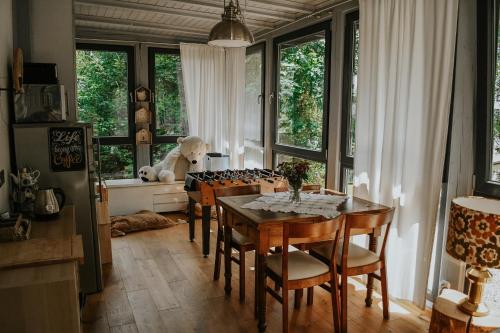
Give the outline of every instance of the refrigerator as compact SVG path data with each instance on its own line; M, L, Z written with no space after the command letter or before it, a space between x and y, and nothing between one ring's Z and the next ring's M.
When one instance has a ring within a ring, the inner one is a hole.
M80 280L80 291L84 293L94 293L102 290L102 276L95 203L96 199L95 186L96 177L92 141L92 125L84 123L59 122L55 123L19 124L13 125L16 164L17 168L29 167L40 171L39 187L56 187L62 189L66 197L66 205L75 205L75 220L77 233L82 235L84 252L84 264L80 266L79 276ZM58 160L50 157L54 155L54 139L49 139L49 133L53 138L56 130L63 133L83 133L84 138L78 140L80 149L81 163L77 165L77 170L64 170L64 165L59 168L53 164Z

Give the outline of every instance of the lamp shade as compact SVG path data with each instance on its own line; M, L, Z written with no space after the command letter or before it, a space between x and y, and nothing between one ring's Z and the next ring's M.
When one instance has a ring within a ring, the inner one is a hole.
M476 267L500 268L500 200L496 200L479 197L460 197L454 199L451 204L446 249L448 254L457 259Z
M241 12L238 0L230 0L228 5L224 7L224 14L222 14L222 20L214 26L210 32L208 40L208 44L212 46L227 47L245 47L254 43L254 37L246 25L244 17Z
M237 20L224 19L215 25L212 29L209 35L209 40L208 44L212 46L227 47L245 47L250 45L254 42L254 38L249 30L246 25L241 22Z

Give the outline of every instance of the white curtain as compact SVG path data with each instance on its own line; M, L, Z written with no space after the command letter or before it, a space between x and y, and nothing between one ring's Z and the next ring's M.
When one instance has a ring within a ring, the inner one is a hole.
M198 44L180 44L183 79L189 128L189 134L199 136L212 146L212 151L230 154L230 168L239 168L243 166L243 133L244 120L242 116L244 111L245 85L245 49L227 49Z
M453 103L453 117L450 130L451 135L446 206L445 211L448 212L451 204L451 200L459 196L473 195L474 151L474 121L476 68L476 0L460 0L457 33L455 85ZM434 272L440 275L440 280L446 280L450 282L453 289L462 290L464 285L465 275L465 263L457 260L447 254L444 245L441 263L441 272ZM445 242L449 213L445 214L444 237Z
M355 176L355 195L388 205L397 207L387 249L389 292L393 296L414 301L419 306L424 306L443 169L448 121L451 99L458 0L360 0L360 39L359 94L356 131Z
M245 109L245 78L246 72L245 67L246 53L245 48L228 48L225 50L226 54L225 69L226 77L225 81L226 89L226 95L228 122L228 142L227 149L231 157L231 168L243 168L244 162L244 143Z

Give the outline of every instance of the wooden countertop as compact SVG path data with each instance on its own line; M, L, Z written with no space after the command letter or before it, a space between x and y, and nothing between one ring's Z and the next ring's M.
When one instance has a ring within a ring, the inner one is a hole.
M31 239L47 238L51 239L64 237L74 235L76 235L76 228L74 220L75 212L75 207L71 205L69 206L65 206L60 213L58 218L54 220L42 221L36 221L36 220L32 222Z
M76 235L74 216L74 206L68 206L63 208L59 216L56 220L44 221L32 221L31 240L4 243L0 243L0 270L14 269L15 268L36 266L67 262L78 261L82 263L84 257L82 239L81 235Z

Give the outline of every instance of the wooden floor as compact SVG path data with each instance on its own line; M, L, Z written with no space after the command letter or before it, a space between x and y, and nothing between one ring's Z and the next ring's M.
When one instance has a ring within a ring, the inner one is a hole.
M211 237L211 254L207 259L201 256L200 221L197 225L195 242L189 243L187 223L170 228L136 233L112 240L114 265L107 265L104 270L105 289L102 293L89 296L82 316L83 332L253 332L257 332L257 322L253 316L253 282L252 270L253 254L247 254L247 298L244 305L238 302L238 277L237 266L233 263L233 291L230 297L224 296L222 272L220 281L212 281L214 257L215 233ZM371 309L364 306L365 287L355 280L350 280L349 310L349 332L358 333L387 332L403 333L426 332L429 324L427 319L412 307L391 303L391 320L383 321L379 295L375 293L375 298ZM292 332L333 332L330 295L320 288L315 288L315 300L312 306L306 306L304 298L299 310L290 309L290 326ZM268 295L267 322L267 332L281 332L281 304ZM217 226L213 222L212 231ZM293 292L289 297L293 301Z

